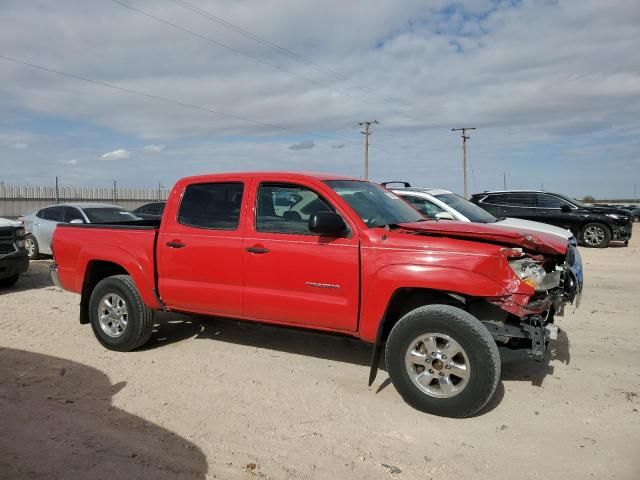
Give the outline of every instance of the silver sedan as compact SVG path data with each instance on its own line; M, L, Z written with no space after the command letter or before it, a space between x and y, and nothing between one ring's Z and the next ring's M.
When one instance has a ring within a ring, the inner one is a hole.
M61 223L108 223L137 220L141 219L123 208L112 204L88 203L68 203L48 206L19 219L26 229L27 234L25 244L30 259L37 259L43 254L51 254L51 240L56 226Z

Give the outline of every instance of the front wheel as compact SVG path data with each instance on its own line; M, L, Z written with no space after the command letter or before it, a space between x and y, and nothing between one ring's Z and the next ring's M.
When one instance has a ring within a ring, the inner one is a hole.
M606 225L595 222L587 224L583 229L581 237L585 246L595 248L604 248L609 245L611 238L611 233L609 229Z
M466 311L447 305L430 305L417 308L401 318L391 331L386 345L386 363L392 382L404 400L415 408L427 413L449 417L467 417L473 415L485 406L493 396L500 378L501 368L500 358L496 343L482 323Z
M103 346L111 350L120 351L130 351L140 347L148 341L151 335L153 326L153 313L144 303L131 277L127 275L115 275L101 280L94 289L91 295L89 303L89 313L91 326L96 337Z
M27 252L29 260L36 260L40 258L39 248L38 243L34 235L28 233L25 238L25 248Z

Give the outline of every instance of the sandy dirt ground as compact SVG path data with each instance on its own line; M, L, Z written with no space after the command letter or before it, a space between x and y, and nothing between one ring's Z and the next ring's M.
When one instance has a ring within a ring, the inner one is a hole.
M403 403L383 370L371 388L366 387L371 347L353 339L225 320L161 314L151 343L140 352L118 353L105 350L95 341L90 327L78 324L78 296L52 288L48 273L49 260L33 262L29 273L10 291L0 292L0 479L148 478L227 479L488 479L639 479L640 475L640 231L637 227L631 246L599 250L581 249L586 271L586 289L581 307L558 321L565 334L554 344L547 363L503 360L503 377L494 400L479 416L461 421L422 414Z

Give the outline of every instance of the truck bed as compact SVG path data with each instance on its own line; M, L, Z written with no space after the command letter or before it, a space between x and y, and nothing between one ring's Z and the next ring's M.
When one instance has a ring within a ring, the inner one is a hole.
M54 233L52 244L54 256L58 265L58 279L62 287L73 292L82 293L83 283L86 277L85 273L92 268L107 268L111 264L117 265L132 277L138 289L148 305L153 306L158 304L155 288L156 275L155 266L156 244L160 222L156 220L138 220L140 221L93 224L59 224Z

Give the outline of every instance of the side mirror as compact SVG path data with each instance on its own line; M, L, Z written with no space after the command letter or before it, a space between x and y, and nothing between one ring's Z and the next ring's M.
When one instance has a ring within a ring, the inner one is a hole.
M455 220L454 216L449 212L443 211L445 212L440 212L435 215L436 219L441 220Z
M332 212L319 212L311 215L308 222L308 227L310 231L321 235L340 236L346 232L347 227L343 219L339 214Z
M564 203L561 206L561 211L565 213L571 212L572 209L571 208L568 204Z
M68 223L73 224L84 224L84 221L81 219L73 219Z

